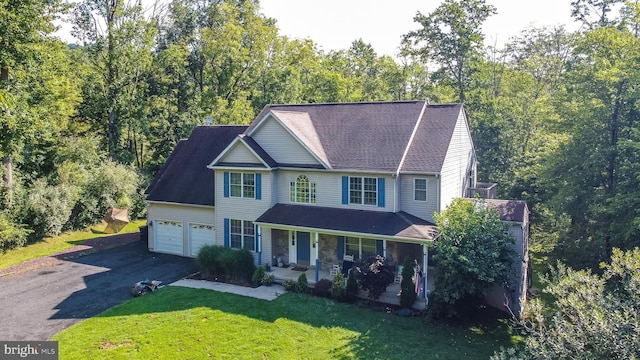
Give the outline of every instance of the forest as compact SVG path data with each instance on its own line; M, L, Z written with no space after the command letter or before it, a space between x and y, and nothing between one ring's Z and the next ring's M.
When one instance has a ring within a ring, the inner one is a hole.
M0 248L4 251L97 222L110 207L126 207L134 217L144 215L144 189L180 138L186 138L195 126L207 124L248 124L267 103L347 102L428 99L433 103L462 102L467 110L479 162L479 181L497 182L500 198L526 200L532 212L531 251L547 266L560 261L572 269L588 269L599 275L617 250L630 251L640 243L640 1L577 0L572 3L572 16L582 29L571 33L562 27L525 29L502 46L485 46L481 25L499 10L482 0L446 0L430 14L415 12L414 30L404 35L396 57L377 55L372 46L356 38L348 49L323 51L310 39L293 39L280 35L276 20L262 15L259 0L175 0L144 9L136 0L81 0L71 5L59 0L0 0L0 159ZM68 44L53 36L55 19L71 20L77 44Z

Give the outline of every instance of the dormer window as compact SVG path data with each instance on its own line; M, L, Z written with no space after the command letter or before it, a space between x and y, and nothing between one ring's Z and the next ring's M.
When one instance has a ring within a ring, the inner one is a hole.
M316 183L310 182L309 178L305 175L299 175L295 181L290 182L290 202L297 203L307 203L316 204Z

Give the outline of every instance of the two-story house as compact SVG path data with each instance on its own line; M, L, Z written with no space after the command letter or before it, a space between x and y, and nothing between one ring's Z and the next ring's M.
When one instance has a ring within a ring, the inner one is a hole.
M188 140L181 141L147 190L149 237L149 250L193 257L203 244L215 244L252 251L258 264L315 268L315 280L335 265L344 266L345 259L359 259L376 254L385 256L389 262L401 263L406 256L414 260L426 271L428 267L428 245L435 237L434 213L443 210L455 197L463 197L476 187L476 156L464 107L460 104L430 104L426 101L399 101L393 102L348 103L266 106L249 126L205 126L196 128Z

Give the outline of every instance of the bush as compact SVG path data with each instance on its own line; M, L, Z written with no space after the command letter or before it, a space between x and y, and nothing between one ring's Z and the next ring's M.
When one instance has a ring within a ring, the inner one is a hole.
M406 308L411 308L415 302L417 297L415 290L415 285L412 279L414 272L413 264L409 257L406 257L403 264L401 287L400 303L401 307Z
M256 269L253 256L249 250L243 249L238 250L227 248L229 251L222 259L225 272L230 280L251 282L253 274Z
M344 300L345 294L346 279L345 278L341 272L338 272L338 274L334 276L333 281L331 285L331 296L336 299L340 300Z
M225 252L229 251L229 249L221 246L213 245L204 245L200 250L197 257L197 261L200 267L201 271L204 276L223 277L225 276L225 270L221 258Z
M263 267L262 266L258 266L254 272L252 276L252 283L255 285L261 285L265 276L265 271Z
M256 269L254 262L253 255L247 249L237 250L215 245L205 245L200 250L198 254L197 260L202 272L204 276L211 276L225 280L230 280L252 282L252 278Z
M286 291L295 291L297 285L295 281L291 279L287 279L283 281L283 286Z
M379 298L380 295L386 291L387 286L393 282L394 276L391 268L384 265L385 258L381 256L378 255L368 258L361 266L355 267L358 275L358 280L362 289L368 291L369 296L375 301Z
M308 289L308 283L307 278L305 273L301 273L303 274L300 274L297 280L295 291L299 293L305 293Z
M261 283L265 285L271 285L275 280L275 275L273 274L265 274L262 279Z
M24 245L31 230L25 229L23 225L16 224L12 222L10 218L4 213L0 213L0 250L2 253Z
M72 212L72 193L69 187L65 186L50 186L43 180L37 180L30 189L26 189L20 206L19 215L23 223L28 224L33 231L29 239L30 242L41 240L44 236L55 236L60 234L69 220Z
M314 286L313 290L313 294L316 296L323 297L330 297L331 293L332 283L330 280L326 279L320 279Z
M351 303L355 302L357 300L358 296L359 289L357 281L356 273L355 269L349 272L347 280L345 292L345 301Z

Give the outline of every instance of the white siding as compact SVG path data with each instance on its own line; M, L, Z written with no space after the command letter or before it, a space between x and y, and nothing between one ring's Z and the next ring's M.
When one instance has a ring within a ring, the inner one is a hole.
M224 218L250 221L254 221L272 206L272 173L267 171L259 172L261 175L261 199L259 200L248 198L228 197L224 198L223 186L216 186L215 192L216 212L217 210L215 223L216 233L216 245L224 246L225 235L224 232ZM262 236L263 264L265 257L270 256L270 239L266 236L263 228ZM215 172L215 184L224 184L223 175L225 171L219 170ZM255 258L257 253L253 253ZM268 253L264 253L265 249Z
M256 157L254 155L243 143L237 142L235 146L226 153L219 161L220 162L245 163L252 163L261 164L262 162Z
M437 194L438 190L438 179L434 176L402 174L399 179L398 191L399 195L399 211L403 211L426 220L433 222L433 213L438 210L438 198ZM414 178L427 179L427 201L415 201L414 192Z
M276 187L277 203L290 204L290 182L295 181L299 175L306 175L310 181L316 183L316 204L294 203L300 205L305 205L352 209L379 211L393 211L393 177L376 174L336 173L332 172L303 171L279 170L278 175L278 180ZM358 205L352 204L346 205L342 204L342 176L349 176L370 177L377 178L381 177L385 178L385 207L380 207L372 205Z
M208 207L193 206L181 204L170 204L150 202L147 208L147 219L149 227L148 247L150 251L155 251L154 240L154 225L158 220L181 222L183 225L183 255L187 257L189 253L188 244L188 237L189 223L214 224L215 214L214 208Z
M444 161L441 174L441 204L440 209L443 210L449 205L454 198L463 196L463 188L470 157L472 153L472 144L466 119L463 111L461 111L458 118Z
M265 119L263 124L256 130L252 137L276 162L288 164L319 164L319 162L312 156L310 152L306 149L285 129L273 118Z

